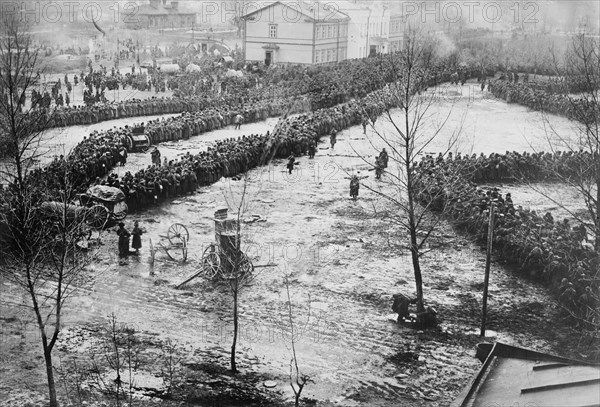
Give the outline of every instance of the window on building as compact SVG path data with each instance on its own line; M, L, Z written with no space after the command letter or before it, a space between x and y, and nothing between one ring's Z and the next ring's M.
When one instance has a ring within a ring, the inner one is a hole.
M333 38L334 34L333 36L333 27L332 25L328 25L328 34L327 38Z
M315 37L316 39L320 39L321 37L321 26L316 26Z
M275 24L270 24L269 27L269 38L277 38L277 25Z
M337 61L337 51L338 50L334 49L332 51L332 61Z
M320 51L317 50L315 53L315 62L316 64L320 63Z

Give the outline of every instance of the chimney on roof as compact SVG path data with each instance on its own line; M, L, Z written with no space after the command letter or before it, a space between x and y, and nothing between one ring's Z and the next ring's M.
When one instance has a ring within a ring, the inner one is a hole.
M178 6L179 2L178 0L172 0L171 2L171 6L172 10L178 10Z
M156 9L156 7L157 9L160 3L160 0L150 0L150 5L151 7Z
M165 7L167 0L162 0L163 7L164 5Z

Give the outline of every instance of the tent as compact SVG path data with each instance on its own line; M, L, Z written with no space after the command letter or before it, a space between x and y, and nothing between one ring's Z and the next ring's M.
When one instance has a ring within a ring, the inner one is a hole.
M198 65L191 63L186 67L185 71L188 73L196 72L200 72L201 70L201 69Z
M181 69L179 65L177 64L161 64L159 67L161 72L164 73L169 74L178 72Z
M237 71L232 69L229 69L226 74L225 76L228 77L243 77L243 73L241 71Z

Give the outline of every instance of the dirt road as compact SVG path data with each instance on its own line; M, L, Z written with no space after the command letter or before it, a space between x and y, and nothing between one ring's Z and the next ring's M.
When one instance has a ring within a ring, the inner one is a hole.
M368 166L354 155L375 156L359 125L340 133L334 152L321 143L316 159L299 158L300 165L293 175L286 175L285 162L274 161L271 166L251 171L247 197L249 205L243 219L257 215L259 220L244 224L242 231L246 251L255 265L274 264L278 266L256 269L254 284L242 291L240 302L240 369L270 375L285 400L293 395L289 387L290 335L283 274L289 274L295 324L299 325L297 351L300 368L316 382L307 386L303 395L324 405L370 405L443 406L453 399L479 365L472 347L482 339L478 337L484 252L445 224L429 242L433 251L423 259L424 300L438 311L442 322L438 331L414 331L398 326L391 315L391 296L396 293L414 294L414 283L410 259L403 233L371 210L378 199L363 188L357 202L349 200L347 175L357 170L368 173ZM59 349L83 355L93 336L93 330L81 335L82 327L94 325L113 312L120 321L157 338L168 338L188 349L186 363L216 362L226 368L231 337L231 297L226 289L199 278L180 291L173 287L198 269L203 250L214 241L213 212L240 197L244 182L224 179L191 195L126 219L129 228L137 219L145 230L141 256L118 260L116 232L108 230L102 235L101 260L90 267L90 281L75 294L65 311L66 329ZM576 354L574 349L564 346L571 332L559 319L556 304L542 287L518 277L494 262L490 288L489 339L546 351ZM520 129L525 128L530 136L536 127L531 114L519 106L459 99L453 109L467 113L464 124L478 151L491 152L499 148L525 150L529 141L517 139ZM45 392L42 368L22 368L35 362L37 349L28 349L14 332L2 352L14 358L2 366L1 392L8 398L24 391L19 382L37 383L33 391ZM188 262L182 265L169 260L161 248L152 267L149 262L149 243L166 245L166 232L172 223L186 224L190 233ZM181 142L177 148L158 147L169 158L185 152L183 148L203 149L207 141L238 134L230 128ZM509 115L507 123L493 125L481 120L483 112ZM144 166L148 156L133 154L125 171ZM242 127L242 135L268 129L275 121ZM449 111L449 105L442 102L435 106L439 116ZM389 132L389 125L380 119L376 124ZM363 182L375 185L374 174ZM4 328L15 330L9 321ZM444 143L431 146L432 152ZM20 296L7 297L17 302Z

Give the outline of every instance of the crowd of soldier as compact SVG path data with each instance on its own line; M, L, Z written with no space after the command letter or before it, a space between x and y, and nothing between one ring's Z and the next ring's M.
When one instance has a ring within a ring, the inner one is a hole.
M583 150L578 151L534 152L526 152L506 151L505 154L493 153L489 155L482 154L463 155L459 153L455 156L450 152L444 161L453 163L453 170L459 171L462 176L476 183L516 181L536 182L551 181L563 181L569 179L575 179L584 175L593 176L592 172L588 171L599 159L598 154ZM436 160L441 161L444 157L438 156Z
M499 79L489 82L488 90L495 96L505 100L509 103L517 103L535 110L542 111L558 115L566 116L567 118L585 123L592 123L597 121L598 112L594 102L589 101L585 98L577 98L562 94L556 93L550 93L543 90L536 89L528 84L522 83L513 83L509 81Z
M600 256L593 248L594 242L582 224L571 226L569 220L555 221L551 213L541 214L514 204L510 192L503 196L498 188L479 189L476 183L497 182L499 172L491 169L497 168L498 156L484 156L461 159L450 159L426 157L415 167L420 190L419 200L433 210L443 211L457 227L465 230L475 236L481 244L487 241L489 209L494 204L495 218L493 243L495 251L503 261L517 266L519 271L541 280L554 289L561 303L583 320L598 324L597 308L600 304L600 287L597 274L600 269ZM555 167L570 163L572 155L565 153L553 155L551 159L545 155L535 157L523 155L533 161L532 166L538 168L544 165ZM483 169L476 176L473 170L475 165ZM507 170L521 173L522 169ZM546 170L542 170L537 174L543 174ZM451 174L458 175L452 179Z

